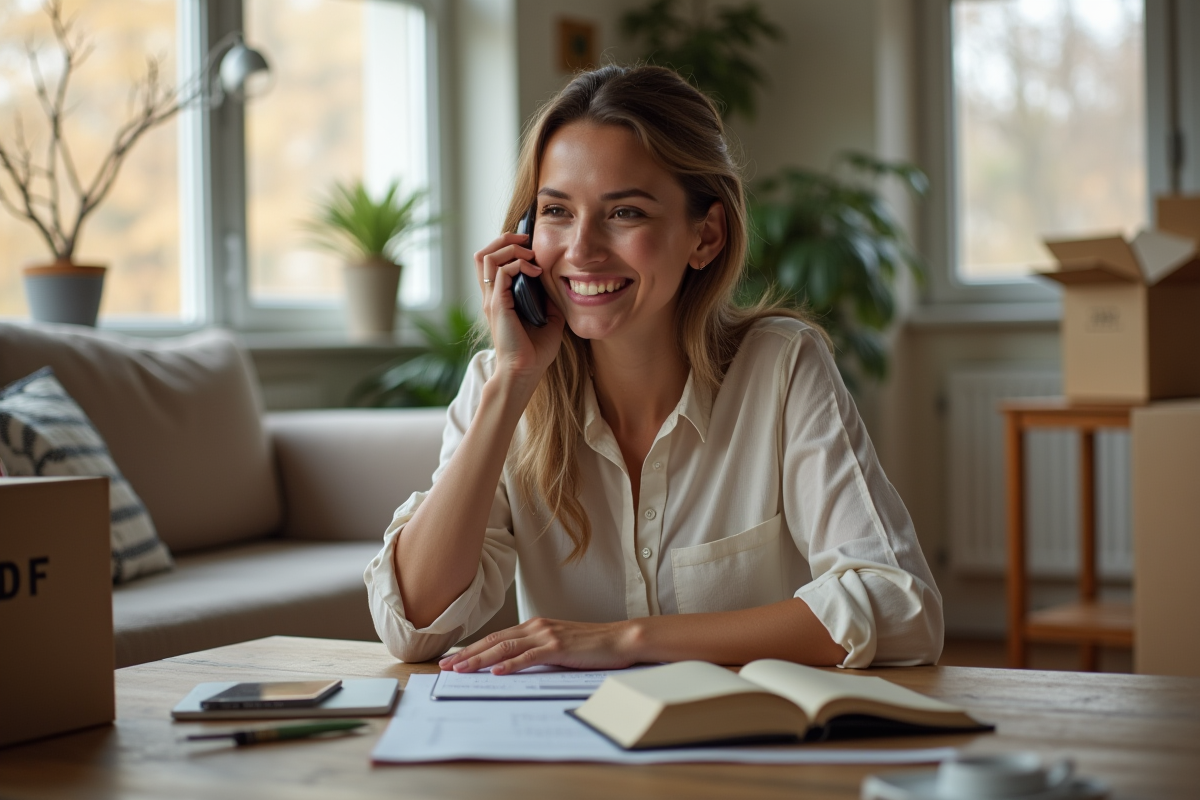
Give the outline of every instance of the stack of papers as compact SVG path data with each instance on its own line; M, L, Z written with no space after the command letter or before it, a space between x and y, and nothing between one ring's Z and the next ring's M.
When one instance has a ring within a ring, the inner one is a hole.
M581 705L579 699L510 699L514 696L528 697L530 692L544 698L554 689L579 692L584 681L599 683L596 678L581 677L608 674L550 672L493 677L485 673L443 679L441 675L411 675L393 718L373 752L372 759L378 763L422 763L461 760L558 762L562 761L637 764L708 762L767 764L902 764L935 763L955 756L955 748L895 748L893 739L879 749L848 749L827 745L798 745L727 747L704 747L625 751L565 712ZM432 693L441 680L447 680L438 697L457 695L460 699L435 699ZM491 699L461 699L468 692Z

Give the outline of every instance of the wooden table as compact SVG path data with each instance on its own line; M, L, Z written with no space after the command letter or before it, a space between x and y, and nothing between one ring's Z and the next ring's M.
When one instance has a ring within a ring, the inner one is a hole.
M1129 603L1099 602L1096 565L1095 484L1095 433L1100 429L1129 428L1132 405L1072 404L1061 398L1010 400L1000 406L1006 422L1006 453L1009 572L1007 576L1009 667L1024 668L1027 662L1027 641L1071 643L1080 645L1083 669L1091 672L1098 668L1098 645L1132 649L1134 637L1133 610ZM1024 434L1031 429L1074 429L1080 436L1079 482L1080 541L1079 601L1029 613L1026 554L1025 455Z
M433 664L399 664L377 643L274 637L116 670L117 724L0 750L0 798L245 798L477 798L481 800L534 800L545 797L605 800L643 798L857 798L862 777L896 767L687 765L636 766L461 763L421 766L371 766L368 755L388 720L374 718L367 733L328 741L304 740L239 749L219 744L180 743L180 736L206 728L225 729L228 723L172 723L168 711L196 684L204 681L393 676L405 681L410 674L434 671ZM1070 756L1083 773L1102 777L1114 785L1114 797L1194 798L1200 781L1200 679L938 667L874 670L896 682L961 705L999 726L996 734L908 739L905 746L957 745L978 752L1034 749L1048 758Z

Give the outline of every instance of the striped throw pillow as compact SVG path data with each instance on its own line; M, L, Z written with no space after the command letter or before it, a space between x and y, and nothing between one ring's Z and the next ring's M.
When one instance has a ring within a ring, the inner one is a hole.
M0 458L9 476L93 476L109 478L112 569L113 582L121 582L170 568L173 563L167 547L159 538L146 509L111 457L105 443L80 406L68 395L48 366L0 390Z

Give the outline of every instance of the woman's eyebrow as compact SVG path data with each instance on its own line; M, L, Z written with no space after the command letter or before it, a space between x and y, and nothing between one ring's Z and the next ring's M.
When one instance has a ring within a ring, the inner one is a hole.
M644 190L636 188L630 188L602 194L600 199L606 202L634 197L639 197L658 202L657 198L648 192ZM538 191L538 196L545 196L567 200L571 197L566 193L556 189L548 187L544 187Z

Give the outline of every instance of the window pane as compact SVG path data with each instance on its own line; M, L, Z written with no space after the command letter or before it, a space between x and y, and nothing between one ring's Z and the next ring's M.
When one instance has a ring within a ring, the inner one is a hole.
M271 62L274 86L246 107L248 219L251 300L258 305L333 305L342 294L339 257L312 247L302 225L334 182L362 179L376 197L393 179L400 179L402 193L431 185L427 138L425 18L421 8L393 0L246 0L247 40L264 50ZM401 296L407 306L434 302L429 237L414 237L404 249Z
M1050 259L1040 243L1044 236L1079 235L1115 230L1129 233L1145 222L1146 196L1144 117L1143 1L1139 0L956 0L952 6L953 68L958 181L957 232L959 276L966 281L991 281L1017 278Z
M104 317L180 318L179 217L176 125L172 121L147 133L130 151L111 193L83 225L75 258L76 262L109 267L100 314ZM78 28L92 42L93 52L71 77L65 135L85 187L95 177L119 126L129 118L131 86L145 74L147 56L160 56L162 77L168 84L175 80L176 9L174 0L69 0L65 4L66 17L78 14ZM49 127L35 95L25 43L32 40L47 79L56 84L61 64L50 25L39 1L0 2L0 141L13 148L18 115L37 163L44 166ZM28 315L21 279L21 266L52 261L52 251L33 226L0 209L0 316ZM78 207L77 197L59 167L58 173L64 227L69 228ZM0 189L13 198L13 184L6 175L0 179ZM42 178L36 192L45 198L50 194L48 181Z

